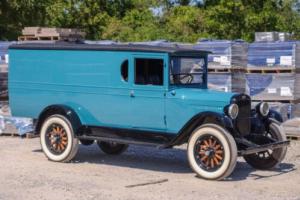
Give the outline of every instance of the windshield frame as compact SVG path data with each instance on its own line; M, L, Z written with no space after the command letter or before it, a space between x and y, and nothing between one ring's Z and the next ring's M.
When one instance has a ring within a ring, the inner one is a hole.
M169 68L168 77L169 87L177 87L192 88L196 88L207 89L207 85L208 69L208 58L207 54L203 55L170 55L169 60ZM197 83L179 84L172 84L171 81L171 77L172 59L175 58L181 58L198 59L204 59L203 74L203 82L201 83Z

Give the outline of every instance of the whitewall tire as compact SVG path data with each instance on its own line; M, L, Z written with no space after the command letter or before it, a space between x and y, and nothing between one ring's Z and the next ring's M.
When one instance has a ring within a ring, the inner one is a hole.
M71 124L68 119L61 115L52 115L46 119L42 125L40 133L40 138L42 149L47 158L52 161L59 162L67 162L74 158L78 150L79 143L77 138L75 138L73 129Z
M217 125L213 124L207 124L198 128L192 133L188 142L188 146L187 153L189 163L194 172L200 177L205 179L212 180L220 180L225 178L231 174L236 165L237 159L237 147L235 142L231 134L221 127Z

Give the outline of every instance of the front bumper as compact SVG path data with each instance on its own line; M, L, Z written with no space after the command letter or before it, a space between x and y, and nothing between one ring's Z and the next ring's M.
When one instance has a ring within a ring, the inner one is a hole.
M246 148L243 150L238 151L238 155L241 156L252 154L269 150L271 150L287 146L290 144L290 141L281 141L279 142L275 142L268 144L258 145L251 143L253 146ZM247 142L249 142L248 140Z

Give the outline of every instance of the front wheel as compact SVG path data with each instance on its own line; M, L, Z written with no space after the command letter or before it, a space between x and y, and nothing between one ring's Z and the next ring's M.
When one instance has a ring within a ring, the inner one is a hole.
M237 159L237 147L235 142L232 136L225 130L221 127L217 125L213 124L207 124L200 127L193 132L189 140L187 154L190 166L197 175L205 179L214 180L220 180L225 178L230 175L235 167Z
M46 119L42 125L40 133L40 138L42 149L47 158L50 160L58 162L67 162L74 158L78 150L78 139L74 137L74 132L71 124L68 119L61 115L52 115Z
M285 156L287 151L287 146L279 148L273 150L269 150L253 154L247 155L244 156L244 158L248 164L257 169L265 170L274 168L277 165L283 160ZM279 142L282 141L286 141L286 136L284 130L278 125L274 123L270 123L269 133L267 133L267 136Z
M99 147L104 153L113 155L117 155L123 153L128 147L129 146L125 144L121 144L114 142L109 142L97 141L97 143Z

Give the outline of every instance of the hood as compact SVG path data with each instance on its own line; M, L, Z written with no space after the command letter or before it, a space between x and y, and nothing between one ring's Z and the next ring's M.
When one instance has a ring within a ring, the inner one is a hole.
M237 93L230 93L212 90L208 89L188 88L175 88L172 90L176 93L176 97L180 99L185 101L185 104L187 104L193 107L197 110L200 111L212 111L222 113L225 106L229 104L231 99Z

